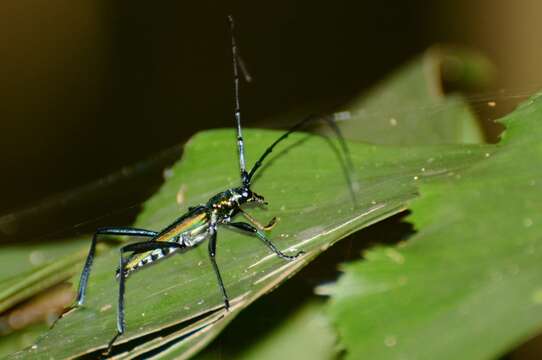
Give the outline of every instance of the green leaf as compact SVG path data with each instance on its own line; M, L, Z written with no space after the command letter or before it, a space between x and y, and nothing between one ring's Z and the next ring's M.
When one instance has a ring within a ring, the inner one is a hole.
M218 261L233 304L232 311L225 313L204 246L170 259L133 275L126 285L127 333L118 340L118 344L186 322L187 329L201 329L191 333L182 326L171 334L174 343L200 338L204 343L212 338L204 338L215 327L220 328L254 300L275 287L340 238L403 209L406 202L415 196L417 184L469 165L483 157L484 146L460 147L386 148L352 143L351 148L360 186L357 208L352 211L352 204L337 153L327 140L319 136L296 133L282 151L277 151L256 180L254 190L264 195L270 203L268 210L254 209L253 215L262 220L278 215L282 220L270 235L280 248L288 252L303 248L308 253L297 261L288 263L269 253L265 247L255 239L224 229L219 232ZM171 177L157 194L147 202L136 225L159 230L181 214L187 205L203 203L214 194L238 183L237 159L230 129L203 133L188 143L183 160L173 167ZM89 285L86 305L68 315L40 340L35 349L16 354L13 359L31 355L37 358L61 358L83 354L104 347L115 332L115 309L117 286L113 275L118 263L118 251L112 251L96 260ZM246 131L249 164L281 133L272 131ZM201 324L217 313L218 318L206 326L189 326L197 316ZM184 203L181 208L176 202L178 190L183 192ZM155 341L154 346L163 344Z
M420 187L421 197L413 202L411 218L419 232L405 243L395 247L379 247L365 253L366 260L345 265L343 275L334 289L330 309L349 359L368 358L388 359L405 358L428 359L474 359L495 358L537 333L542 328L542 244L541 240L542 222L539 215L542 211L541 169L538 165L542 160L542 125L542 98L537 95L502 121L507 127L502 141L486 154L485 160L431 183L425 183Z

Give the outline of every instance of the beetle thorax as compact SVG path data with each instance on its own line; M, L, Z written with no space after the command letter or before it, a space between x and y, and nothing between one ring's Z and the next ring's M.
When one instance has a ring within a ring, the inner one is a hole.
M221 220L234 216L239 210L240 206L246 203L252 203L265 204L263 197L253 192L246 186L241 186L241 187L229 189L223 192L217 194L210 199L207 204L207 207L214 212L217 217Z

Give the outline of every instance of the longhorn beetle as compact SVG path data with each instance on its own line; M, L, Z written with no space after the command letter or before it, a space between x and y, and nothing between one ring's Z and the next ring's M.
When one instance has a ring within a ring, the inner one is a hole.
M123 245L120 249L120 263L116 273L119 283L117 319L117 333L109 342L107 352L111 350L115 340L125 332L124 305L125 281L131 273L173 253L190 250L208 238L208 254L218 282L219 289L222 295L225 309L229 309L229 298L215 259L218 225L224 225L236 229L243 233L257 237L273 252L284 260L291 261L303 254L303 250L294 255L287 255L281 252L266 235L265 231L270 230L275 224L277 218L272 218L268 225L262 225L242 208L245 203L252 203L262 206L267 204L262 196L251 190L251 181L257 171L276 146L294 132L316 120L322 119L326 121L337 135L347 161L347 165L351 165L348 149L338 128L331 117L309 116L295 125L276 140L266 149L249 171L246 171L244 143L242 133L239 97L239 71L249 81L249 76L244 67L238 52L234 32L234 22L232 17L228 16L231 35L231 41L234 87L234 115L236 127L241 184L237 187L228 189L211 197L207 203L193 207L160 232L138 228L124 227L111 227L99 228L93 236L88 255L81 274L76 301L76 307L84 304L87 283L95 254L96 245L99 235L119 235L133 237L146 237L150 240ZM245 216L248 222L234 222L231 218L240 213ZM350 189L353 195L351 177L347 174ZM124 253L131 253L127 258Z

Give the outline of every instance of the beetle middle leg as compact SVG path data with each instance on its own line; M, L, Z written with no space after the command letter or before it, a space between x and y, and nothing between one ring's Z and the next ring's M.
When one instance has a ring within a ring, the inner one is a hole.
M223 296L225 307L228 311L230 306L229 304L229 300L222 278L215 258L216 256L216 247L217 235L216 226L210 228L210 232L211 231L208 245L208 249L209 257L213 267L214 272L215 272L220 290Z
M241 222L236 222L226 224L233 227L251 235L257 236L268 248L282 259L290 261L294 260L301 255L304 254L304 251L300 251L296 254L292 256L283 253L274 245L272 241L268 239L264 233L252 225L247 223Z

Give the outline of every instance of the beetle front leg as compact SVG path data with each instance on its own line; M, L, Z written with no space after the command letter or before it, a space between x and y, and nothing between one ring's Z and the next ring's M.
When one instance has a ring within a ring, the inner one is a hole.
M249 214L241 209L240 211L247 220L257 228L260 230L264 231L268 231L272 230L275 226L278 220L277 217L273 217L269 222L267 225L263 225L257 220Z

